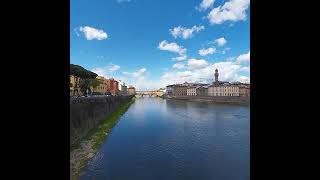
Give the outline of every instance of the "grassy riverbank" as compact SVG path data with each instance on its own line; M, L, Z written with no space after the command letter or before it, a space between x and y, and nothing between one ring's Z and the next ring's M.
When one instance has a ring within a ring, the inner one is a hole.
M78 143L74 145L70 148L70 175L71 175L70 179L75 180L78 176L82 169L84 168L88 161L90 159L94 156L100 146L104 141L107 137L120 118L127 110L134 101L135 99L134 97L133 99L128 102L127 102L120 106L117 110L107 117L102 121L100 126L89 131L85 138L84 138Z

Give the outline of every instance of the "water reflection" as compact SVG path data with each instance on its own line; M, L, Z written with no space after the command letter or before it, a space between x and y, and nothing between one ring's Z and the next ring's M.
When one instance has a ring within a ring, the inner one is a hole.
M249 124L250 119L249 114L250 108L245 106L218 104L172 100L168 100L157 98L144 98L138 98L113 129L107 140L102 146L98 155L90 161L89 165L81 175L80 179L94 179L98 180L107 179L133 179L146 180L179 179L183 180L194 179L217 179L222 180L245 179L249 179L249 156L250 152L249 147L249 133L250 129Z

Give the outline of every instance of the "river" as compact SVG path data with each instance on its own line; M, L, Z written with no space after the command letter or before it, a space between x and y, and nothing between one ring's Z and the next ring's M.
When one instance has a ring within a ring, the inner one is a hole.
M143 97L136 100L121 118L99 150L96 156L89 161L87 166L80 175L80 180L250 180L250 107L240 105L220 104L156 98Z

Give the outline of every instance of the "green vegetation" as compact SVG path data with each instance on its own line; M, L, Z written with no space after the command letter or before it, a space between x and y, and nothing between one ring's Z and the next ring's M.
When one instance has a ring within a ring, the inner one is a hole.
M128 102L127 102L120 106L117 110L107 117L102 121L100 126L89 131L89 133L79 142L71 146L70 150L72 155L71 156L71 179L76 179L78 176L80 172L85 166L88 160L93 157L94 154L105 140L108 134L109 134L120 118L127 110L134 101L134 97L133 99Z
M98 86L101 82L97 80L96 81L97 74L86 69L78 65L70 64L70 75L76 76L75 87L79 87L82 94L87 94L87 90L90 91L90 86ZM78 94L79 94L77 88L74 88L74 95L76 91L77 93ZM79 80L79 85L78 83Z
M82 67L78 65L70 64L70 75L73 75L80 78L85 79L93 79L97 77L97 74L85 69L85 68Z

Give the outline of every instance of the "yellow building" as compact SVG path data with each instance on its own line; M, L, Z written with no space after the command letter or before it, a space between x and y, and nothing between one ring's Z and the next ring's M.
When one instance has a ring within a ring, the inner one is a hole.
M98 87L93 88L93 92L95 93L99 93L104 94L108 92L109 92L108 84L107 83L107 79L105 79L105 78L101 76L97 76L96 79L102 82L102 83L97 86Z
M81 97L82 94L79 87L80 78L78 78L72 75L70 75L70 96L72 96L77 95L76 93L78 92L74 92L74 89L77 88L79 94L78 95L80 95ZM75 87L76 85L76 80L77 82L77 87Z
M232 85L227 84L229 85L212 86L211 85L208 89L208 95L211 96L240 96L239 87L240 86Z

